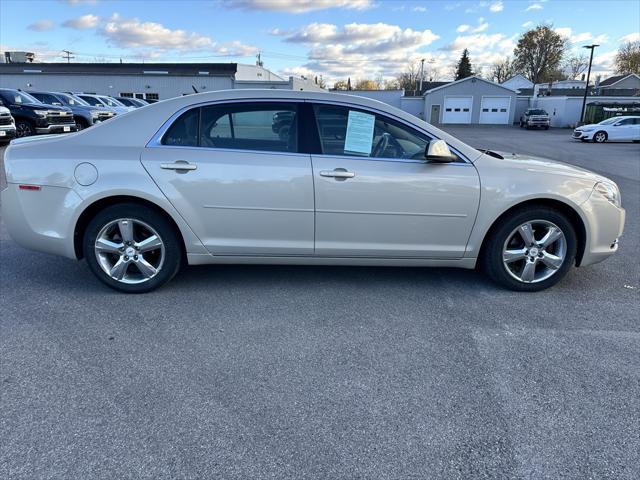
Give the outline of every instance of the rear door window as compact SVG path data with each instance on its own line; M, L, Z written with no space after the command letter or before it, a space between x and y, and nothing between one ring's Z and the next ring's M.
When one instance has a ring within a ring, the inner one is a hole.
M298 152L297 117L298 106L294 103L238 103L215 105L202 107L199 143L200 147L231 149L282 152Z

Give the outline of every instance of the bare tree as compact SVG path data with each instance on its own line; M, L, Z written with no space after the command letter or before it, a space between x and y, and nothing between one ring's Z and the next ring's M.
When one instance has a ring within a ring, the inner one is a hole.
M403 89L406 91L412 91L417 90L420 68L418 64L414 62L407 65L406 69L396 77L398 87Z
M502 83L504 82L518 73L512 60L507 58L503 61L494 63L491 67L489 78L493 81L497 83Z
M343 80L339 80L334 83L334 85L333 89L336 90L348 90L348 85L347 81Z
M376 81L369 79L361 79L356 82L354 90L379 90L378 85Z
M567 40L556 32L549 25L540 25L535 28L524 33L519 39L516 47L514 53L516 67L534 83L540 83L548 81L549 75L558 70L563 56L567 47Z
M566 74L569 79L576 79L587 69L589 60L586 55L582 54L583 55L574 55L569 57L564 61L563 68Z
M635 41L631 42L627 42L621 45L615 57L614 63L615 63L616 72L620 74L626 74L631 73L640 74L640 41Z

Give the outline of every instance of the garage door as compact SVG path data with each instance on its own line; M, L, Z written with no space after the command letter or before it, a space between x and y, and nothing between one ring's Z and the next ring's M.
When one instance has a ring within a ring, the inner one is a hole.
M473 97L469 96L462 97L445 97L444 104L444 110L442 118L442 122L446 124L467 124L471 123L471 116Z
M508 124L510 116L510 96L495 96L493 97L483 97L481 103L481 107L479 123L484 124Z

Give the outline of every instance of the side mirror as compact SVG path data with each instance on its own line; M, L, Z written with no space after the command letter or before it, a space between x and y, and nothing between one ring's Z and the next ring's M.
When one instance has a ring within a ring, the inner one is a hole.
M448 146L444 140L439 139L429 143L425 157L427 161L439 163L449 163L454 161L455 159Z

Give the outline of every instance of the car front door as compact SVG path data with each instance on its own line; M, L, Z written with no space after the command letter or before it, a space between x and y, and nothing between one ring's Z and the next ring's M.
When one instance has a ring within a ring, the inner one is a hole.
M315 104L313 109L320 140L321 154L312 154L315 190L316 226L315 254L319 256L458 258L462 257L476 217L480 195L479 177L474 166L462 159L451 163L428 163L425 159L425 149L432 138L405 124L374 112L327 104Z
M314 231L314 211L313 182L310 155L299 153L297 136L298 108L297 103L281 103L242 102L218 104L193 108L181 114L166 131L152 140L142 155L142 163L158 185L213 255L308 255L313 253Z
M615 140L626 141L630 141L635 139L636 127L634 118L627 118L621 120L614 124L610 130L611 134L610 138Z

